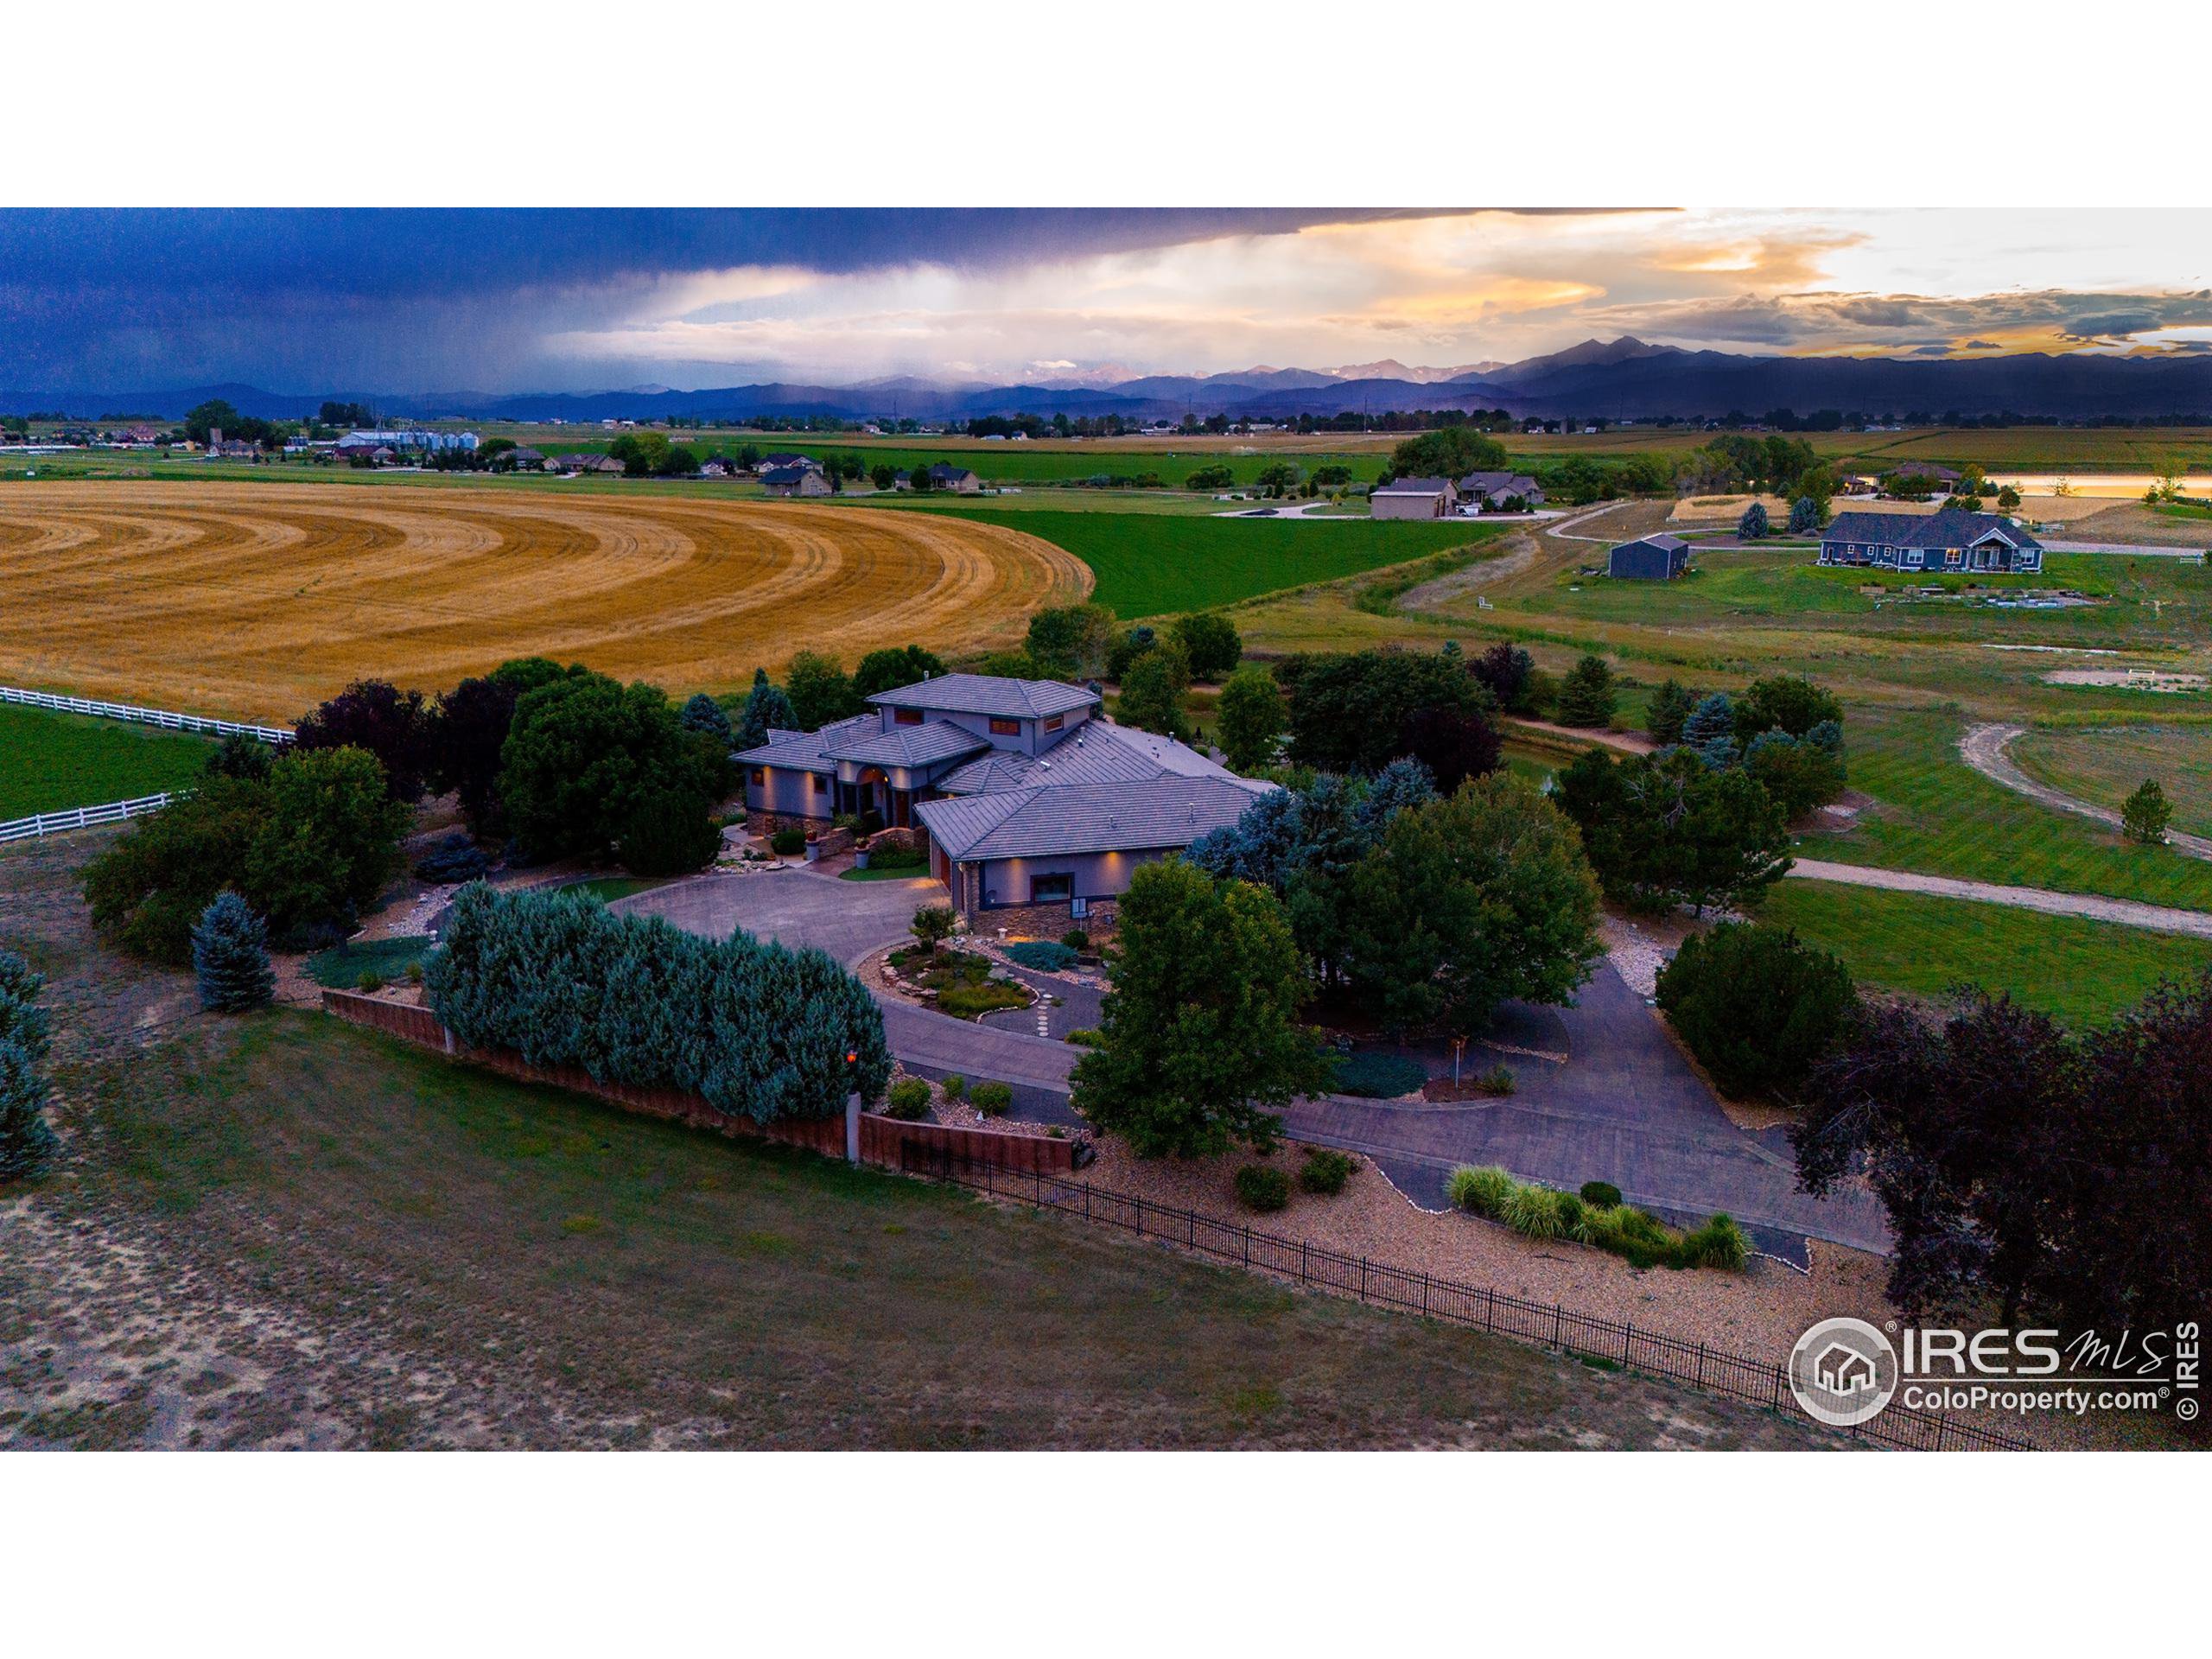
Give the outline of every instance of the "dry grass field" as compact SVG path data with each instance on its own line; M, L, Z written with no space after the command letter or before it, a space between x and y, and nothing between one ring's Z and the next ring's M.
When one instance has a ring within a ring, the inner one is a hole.
M1090 571L1064 550L1011 528L969 520L794 504L583 496L564 499L496 490L368 491L340 486L144 482L17 484L0 493L0 680L239 718L285 721L363 675L435 690L519 654L543 654L683 693L741 686L758 664L775 671L803 646L855 657L876 646L919 639L953 652L1017 641L1033 610L1087 594Z

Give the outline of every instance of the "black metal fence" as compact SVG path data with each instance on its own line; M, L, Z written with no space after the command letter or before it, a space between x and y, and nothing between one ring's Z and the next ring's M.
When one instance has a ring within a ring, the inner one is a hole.
M903 1172L970 1187L992 1196L1071 1214L1208 1256L1369 1303L1540 1344L1584 1360L1617 1366L1761 1406L1796 1421L1821 1426L1797 1403L1784 1366L1614 1320L1357 1256L1090 1184L1003 1168L941 1148L908 1147L902 1152ZM2025 1440L1895 1404L1864 1425L1834 1432L1884 1446L1909 1450L2026 1450Z

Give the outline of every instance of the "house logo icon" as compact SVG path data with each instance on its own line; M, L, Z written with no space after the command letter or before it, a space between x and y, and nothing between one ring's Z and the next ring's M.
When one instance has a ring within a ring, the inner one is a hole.
M1788 1364L1789 1383L1798 1403L1816 1421L1835 1427L1852 1427L1869 1421L1887 1406L1897 1389L1900 1373L1897 1353L1886 1335L1872 1323L1844 1316L1822 1321L1808 1330L1795 1344Z

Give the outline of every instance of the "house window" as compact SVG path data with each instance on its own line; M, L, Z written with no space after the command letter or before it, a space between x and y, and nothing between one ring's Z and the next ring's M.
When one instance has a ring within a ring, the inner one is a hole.
M923 722L923 711L916 709L899 708L893 710L893 723L899 725L917 725Z
M829 791L830 779L825 774L810 774L812 792L817 795L825 794Z
M757 786L765 786L766 782L766 771L765 767L756 766L751 770L751 783Z
M1062 729L1065 724L1065 715L1056 715L1046 719L1043 723L1045 731L1058 731Z
M1017 720L993 716L989 721L989 732L995 735L1018 735L1020 731L1020 724Z
M1054 904L1071 901L1073 878L1071 873L1038 876L1033 879L1031 886L1031 903L1035 904Z

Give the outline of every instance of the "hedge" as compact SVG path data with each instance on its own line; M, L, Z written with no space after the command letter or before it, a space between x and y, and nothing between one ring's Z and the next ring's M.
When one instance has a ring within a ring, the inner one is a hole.
M1073 965L1078 952L1064 944L1054 941L1023 941L1007 945L1006 955L1020 965L1041 971L1061 971Z
M880 1011L864 987L823 952L760 942L741 932L721 941L687 935L659 918L613 914L585 895L561 891L501 893L479 882L461 890L424 977L431 1007L460 1039L477 1047L512 1049L535 1065L578 1065L596 1081L695 1092L721 1111L760 1122L836 1116L854 1088L869 1103L884 1096L891 1065Z
M1393 1098L1418 1091L1427 1079L1424 1065L1404 1056L1383 1052L1360 1052L1338 1060L1333 1092L1370 1098Z

